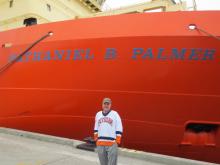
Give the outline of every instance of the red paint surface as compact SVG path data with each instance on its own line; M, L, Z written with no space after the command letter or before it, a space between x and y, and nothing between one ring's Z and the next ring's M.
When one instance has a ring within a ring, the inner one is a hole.
M214 135L201 134L198 138L184 131L186 124L190 122L211 123L220 124L220 41L195 30L188 30L187 26L192 23L215 35L220 37L220 25L217 20L220 16L220 12L214 11L212 12L180 12L141 14L124 15L67 21L16 29L0 33L0 45L7 43L13 43L12 48L0 48L0 67L4 66L11 54L24 51L29 45L49 31L53 31L54 35L35 46L31 51L40 52L59 50L90 48L95 57L93 60L63 60L18 62L14 64L0 75L0 126L20 129L82 140L82 139L93 134L94 115L100 110L103 97L110 97L113 101L113 109L117 110L123 119L124 131L122 142L123 147L139 149L146 151L189 158L194 159L220 163L220 132L219 128ZM183 49L200 48L207 49L214 48L216 51L214 60L164 60L150 59L142 60L139 56L137 60L132 59L132 49L137 47L144 48L152 48L156 53L159 48L164 48L168 55L172 48ZM117 48L118 57L114 60L104 60L105 48ZM192 137L196 144L199 138L216 144L214 145L183 145L189 141Z

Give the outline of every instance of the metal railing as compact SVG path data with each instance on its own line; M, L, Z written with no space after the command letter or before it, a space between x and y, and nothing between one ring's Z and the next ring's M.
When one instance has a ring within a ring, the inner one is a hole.
M103 5L106 0L95 0L100 6Z

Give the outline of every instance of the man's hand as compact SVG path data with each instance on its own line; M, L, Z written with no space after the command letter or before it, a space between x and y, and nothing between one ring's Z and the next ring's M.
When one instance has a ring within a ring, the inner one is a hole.
M98 133L94 133L94 141L96 142L98 139Z
M121 142L121 136L116 136L116 142L119 146Z

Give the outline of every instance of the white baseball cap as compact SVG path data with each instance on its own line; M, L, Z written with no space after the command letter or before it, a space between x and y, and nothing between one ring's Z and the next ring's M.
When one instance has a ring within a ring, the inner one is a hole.
M112 102L110 98L104 98L103 100L103 104L106 103L107 103L111 104Z

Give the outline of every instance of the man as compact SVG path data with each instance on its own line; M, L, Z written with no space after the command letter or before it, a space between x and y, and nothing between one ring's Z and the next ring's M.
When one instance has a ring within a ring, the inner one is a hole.
M102 108L103 110L98 112L96 115L95 119L94 136L94 140L96 141L97 149L98 154L100 162L101 165L115 165L117 164L118 150L118 146L121 142L121 137L123 129L121 119L119 115L116 111L112 110L111 109L111 104L112 102L110 98L104 98L102 104Z

